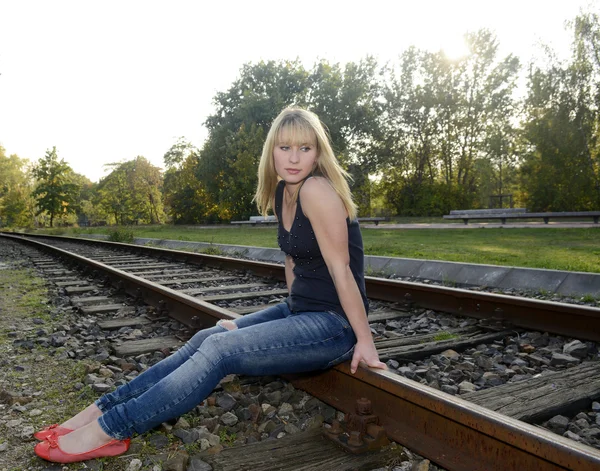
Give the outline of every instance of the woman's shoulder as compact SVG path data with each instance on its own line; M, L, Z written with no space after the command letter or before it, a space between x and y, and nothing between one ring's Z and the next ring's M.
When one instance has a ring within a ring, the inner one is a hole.
M330 182L327 178L320 176L312 176L307 179L302 186L300 191L303 196L305 193L316 194L314 193L323 195L331 193L336 194Z
M300 198L302 201L302 207L307 208L324 209L332 204L337 208L341 203L341 199L332 186L330 182L326 177L316 176L306 180L300 191Z

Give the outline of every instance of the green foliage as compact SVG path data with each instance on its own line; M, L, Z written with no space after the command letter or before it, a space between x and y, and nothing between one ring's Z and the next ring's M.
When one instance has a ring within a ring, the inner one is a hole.
M214 246L209 246L211 247L204 248L198 251L201 253L209 255L216 255L221 256L225 255L225 254L221 248Z
M405 182L392 170L383 178L377 187L378 191L383 192L388 205L394 209L395 214L406 216L441 216L448 213L452 209L468 207L476 207L476 194L467 188L449 185L442 182L432 182L427 181L420 184L413 181Z
M37 215L46 212L49 216L50 227L52 227L56 216L62 216L75 212L75 205L80 187L74 182L72 169L62 158L59 162L57 154L56 147L47 151L45 157L39 161L38 165L33 168L33 175L36 179L36 185L32 195L37 199L38 208Z
M108 240L114 242L133 243L135 237L132 230L124 229L118 229L109 231L109 235Z
M31 184L28 172L29 163L26 159L22 159L15 155L6 156L4 147L0 146L0 226L23 227L32 225L33 221L35 203L31 195Z
M459 337L459 335L457 334L444 331L440 331L442 332L439 332L433 337L433 341L441 341L455 339Z
M257 170L264 140L270 124L283 108L292 105L299 105L315 111L330 131L334 148L344 166L355 165L356 186L355 193L369 188L363 185L367 169L357 164L369 162L361 153L365 143L370 139L377 124L376 118L380 110L376 61L368 58L358 63L349 63L345 67L321 61L308 71L299 61L272 61L243 65L238 78L226 92L219 92L214 99L216 112L205 121L210 135L199 153L195 174L202 192L206 193L203 219L202 213L195 215L195 219L214 220L245 219L256 213L256 207L252 200L257 180ZM179 203L171 200L171 205L174 209ZM182 194L189 201L193 199L188 195Z
M547 67L533 67L528 78L529 93L525 105L526 119L523 128L523 134L526 144L522 169L522 185L526 193L527 204L533 211L571 211L600 209L600 150L599 143L600 103L600 59L597 53L600 47L600 21L598 15L588 13L579 15L571 25L573 32L573 53L569 63L561 63L548 52Z
M221 443L225 445L226 446L233 446L234 443L237 437L236 433L232 432L231 432L225 428L223 428L219 430L219 435Z
M149 224L158 223L164 220L164 215L161 190L163 182L161 170L143 157L139 156L132 160L108 165L114 170L99 182L94 202L102 211L102 216L118 225L133 224Z
M371 143L373 154L377 156L373 166L381 176L382 184L376 188L400 215L440 215L451 209L476 207L479 203L478 187L482 184L492 191L504 191L506 167L512 161L515 132L510 125L515 115L515 103L512 95L519 66L518 60L510 55L501 59L497 58L498 42L487 29L465 35L471 53L459 60L450 60L442 52L434 53L411 48L402 55L398 66L388 70L389 77L384 86L384 112L381 117L379 138ZM477 173L477 162L487 162L487 174Z

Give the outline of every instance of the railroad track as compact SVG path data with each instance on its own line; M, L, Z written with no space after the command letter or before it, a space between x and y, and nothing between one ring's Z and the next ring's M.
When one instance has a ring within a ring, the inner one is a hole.
M354 412L356 398L368 397L388 436L448 469L455 470L530 469L562 469L585 470L600 469L600 452L524 422L546 417L568 406L579 406L600 396L600 370L597 363L585 362L576 367L558 371L555 378L536 378L521 395L510 384L474 392L470 395L454 397L394 373L363 369L351 376L347 365L341 365L326 372L290 378L294 384L343 412ZM157 316L169 315L194 330L214 324L219 319L232 319L285 297L284 273L281 265L122 244L53 237L22 237L3 235L53 253L69 263L78 265L98 279L122 293L153 306ZM520 333L518 329L533 329L596 342L600 340L600 309L367 277L367 293L377 308L369 318L371 323L413 316L415 308L436 310L472 317L473 321L448 332L453 338L442 341L416 335L409 339L391 335L376 341L382 358L397 361L413 361L455 348L460 350ZM106 299L97 299L98 307L83 305L100 286L66 278L58 281L71 296L81 295L81 309L90 313L111 307ZM496 407L502 414L481 406L491 404L490 393L505 387L507 401L521 405L512 409L501 401ZM537 399L536 414L528 414L527 389L542 392ZM167 345L162 337L156 344L127 343L123 348L151 349ZM572 388L578 378L593 378L581 388ZM580 390L579 397L563 393L572 389ZM544 401L551 397L552 407L544 407ZM140 322L123 317L119 322ZM185 339L174 338L172 346ZM575 375L562 380L565 372ZM544 390L552 383L551 391Z

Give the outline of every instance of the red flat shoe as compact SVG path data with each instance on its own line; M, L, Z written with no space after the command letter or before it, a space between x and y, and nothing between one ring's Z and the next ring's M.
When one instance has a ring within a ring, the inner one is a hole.
M120 440L113 440L104 445L89 451L83 453L73 454L67 453L61 450L58 441L58 437L49 436L48 440L37 444L34 448L36 455L45 460L63 464L84 461L98 458L116 456L128 451L130 444L130 439Z
M73 431L73 430L66 428L62 427L57 424L53 424L37 432L33 435L36 439L42 441L46 440L49 436L53 436L57 437L65 435Z

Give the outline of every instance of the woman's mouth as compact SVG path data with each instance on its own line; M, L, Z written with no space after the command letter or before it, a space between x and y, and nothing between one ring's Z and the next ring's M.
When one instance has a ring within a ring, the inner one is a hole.
M286 169L287 172L294 175L300 172L300 170L298 169Z

